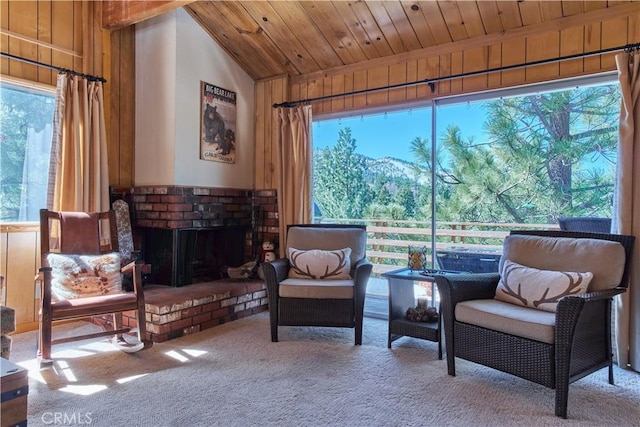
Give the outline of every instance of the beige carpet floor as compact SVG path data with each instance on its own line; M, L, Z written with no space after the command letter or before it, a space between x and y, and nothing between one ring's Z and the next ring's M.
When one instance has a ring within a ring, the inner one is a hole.
M11 359L30 370L29 425L156 426L561 426L640 426L640 374L615 368L616 386L608 385L606 369L574 383L570 388L568 421L554 417L554 392L538 385L458 359L456 378L446 375L446 361L437 359L436 344L410 338L402 338L394 343L392 349L386 349L386 321L365 318L363 346L353 346L353 331L348 329L280 327L281 342L270 343L267 312L178 339L155 345L152 349L134 354L121 353L105 340L75 342L54 347L56 362L52 369L40 371L35 366L35 332L15 335ZM94 328L84 322L56 327L58 335L71 327Z

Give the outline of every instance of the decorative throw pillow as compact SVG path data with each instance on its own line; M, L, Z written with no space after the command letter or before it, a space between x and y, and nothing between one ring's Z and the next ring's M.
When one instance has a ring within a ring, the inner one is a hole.
M47 260L52 269L52 298L56 300L62 300L85 297L105 295L122 292L122 287L120 269L120 257L118 253L88 256L82 255L65 255L52 253L47 255Z
M546 311L555 312L559 300L565 296L585 293L593 276L592 272L565 272L535 269L518 264L509 260L505 260L500 280L497 287L495 298L503 301Z
M337 280L350 279L350 260L351 248L346 248L335 250L301 250L293 248L289 248L289 259L291 266L289 273L289 278L297 278L327 280Z

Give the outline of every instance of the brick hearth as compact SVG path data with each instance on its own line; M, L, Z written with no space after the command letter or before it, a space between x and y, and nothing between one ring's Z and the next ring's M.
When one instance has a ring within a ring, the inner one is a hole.
M154 342L162 342L175 338L190 334L267 310L266 286L262 280L235 281L222 280L211 282L201 283L180 287L173 287L158 285L150 285L144 288L146 311L146 319L147 337ZM135 319L135 312L126 312L123 321L126 326L134 327L138 324Z

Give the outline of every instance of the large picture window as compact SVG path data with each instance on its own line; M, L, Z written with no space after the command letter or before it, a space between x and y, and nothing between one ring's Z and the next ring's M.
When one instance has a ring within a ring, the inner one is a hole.
M0 191L0 222L37 221L39 217L39 210L45 207L49 167L49 156L51 148L53 118L55 103L55 89L48 90L22 86L4 81L0 83L0 114L2 118L0 122L0 179L2 184Z
M558 228L561 217L588 217L611 218L615 176L620 93L613 76L438 100L424 107L329 120L317 119L313 125L314 168L313 187L316 221L366 223L370 232L370 254L376 274L407 265L407 246L425 245L429 267L462 271L496 271L503 238L512 228Z

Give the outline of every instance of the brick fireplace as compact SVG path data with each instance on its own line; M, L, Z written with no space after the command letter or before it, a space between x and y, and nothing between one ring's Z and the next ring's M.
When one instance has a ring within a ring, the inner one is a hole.
M141 249L141 257L151 268L149 283L178 286L210 281L222 278L222 266L238 266L259 256L262 240L278 241L277 201L273 190L255 190L178 186L137 186L133 188L111 188L112 199L123 197L131 205L135 247Z

